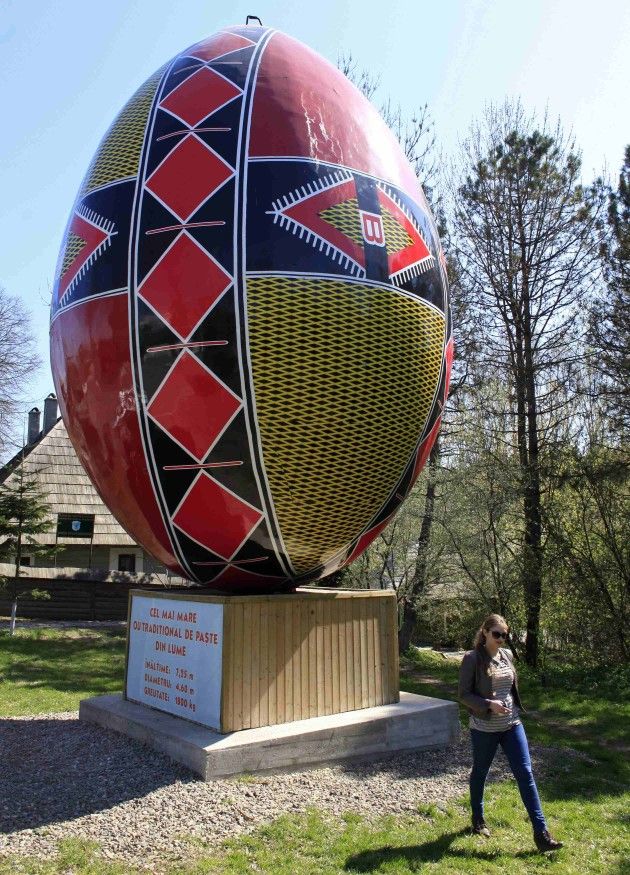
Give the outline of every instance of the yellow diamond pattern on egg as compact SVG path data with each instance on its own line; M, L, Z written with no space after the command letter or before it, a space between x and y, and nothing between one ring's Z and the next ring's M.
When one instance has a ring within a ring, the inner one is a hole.
M319 214L321 218L359 245L362 245L364 241L357 198L353 198L325 209ZM404 228L390 212L382 210L382 218L387 254L391 255L411 245L413 240Z
M352 198L330 207L320 212L320 217L349 238L359 245L363 245L363 238L359 213L358 202L356 198Z
M388 210L382 210L382 220L385 238L386 248L388 255L391 255L413 244L413 240L404 228Z
M102 140L86 174L78 198L104 185L137 175L147 121L154 96L165 68L163 66L139 88L119 113Z
M444 316L422 301L392 289L325 279L276 277L256 277L247 279L248 330L255 401L265 469L282 537L295 571L300 574L323 564L352 541L366 527L387 500L414 453L437 390L444 347L445 323Z
M76 257L86 244L86 241L77 235L71 232L69 232L64 253L60 275L63 276Z

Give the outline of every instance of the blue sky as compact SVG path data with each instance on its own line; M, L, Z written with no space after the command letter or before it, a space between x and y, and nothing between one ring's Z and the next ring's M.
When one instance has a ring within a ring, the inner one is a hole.
M267 24L302 40L333 62L343 53L351 53L360 67L370 69L382 82L381 93L400 103L407 114L427 101L434 122L438 143L448 156L487 102L520 95L527 109L560 117L566 130L571 128L583 152L586 181L607 167L613 175L617 174L630 133L627 122L630 79L630 4L625 0L601 0L596 4L573 0L447 0L431 4L418 0L392 0L378 5L368 0L319 0L309 3L263 0L222 4L184 0L110 0L102 5L94 0L0 0L0 104L4 110L0 146L0 286L23 299L31 311L43 366L25 395L24 410L41 401L52 388L48 356L48 303L60 241L75 194L100 138L129 96L156 68L187 46L229 24L245 23L246 14L255 13Z

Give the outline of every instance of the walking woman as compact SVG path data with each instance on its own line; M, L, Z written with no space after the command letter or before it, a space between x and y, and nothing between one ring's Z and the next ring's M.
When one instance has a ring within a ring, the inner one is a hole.
M490 832L484 820L483 793L487 775L499 745L503 748L519 788L520 794L533 826L535 843L540 852L557 850L564 844L552 838L548 831L532 770L527 740L519 715L522 708L518 688L516 671L510 651L502 646L508 637L508 626L504 618L497 614L489 614L475 636L474 648L465 654L460 668L458 697L470 713L470 731L472 743L473 765L470 777L470 793L473 833L489 836Z

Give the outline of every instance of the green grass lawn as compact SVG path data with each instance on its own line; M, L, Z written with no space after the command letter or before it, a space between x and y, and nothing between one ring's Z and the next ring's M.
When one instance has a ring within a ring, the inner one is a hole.
M434 875L472 875L499 872L512 875L548 872L559 875L630 875L630 781L628 759L630 704L626 671L604 681L599 673L573 672L560 668L548 671L542 679L522 670L522 696L532 712L525 721L530 741L559 749L540 788L551 830L566 842L566 847L552 856L535 853L528 822L513 781L490 784L486 796L486 814L494 832L490 840L470 835L467 803L464 798L442 807L421 805L416 816L384 816L374 822L350 813L338 819L316 809L300 815L282 817L250 834L208 848L192 837L187 862L163 865L167 875L270 873L281 875L342 875L346 873L430 873ZM18 638L0 637L0 671L6 678L0 698L0 714L33 713L74 708L82 696L120 689L124 656L124 637L104 632L92 637L22 632ZM0 859L0 874L19 872L43 875L118 875L134 871L127 866L103 860L94 844L71 839L60 844L57 858L49 860ZM403 661L402 690L454 698L458 664L424 650ZM562 756L564 745L578 750L583 756Z
M8 631L0 631L0 717L59 712L78 709L80 700L89 696L120 691L123 684L125 649L125 630L96 631L91 629L22 629L18 628L14 636L10 637Z

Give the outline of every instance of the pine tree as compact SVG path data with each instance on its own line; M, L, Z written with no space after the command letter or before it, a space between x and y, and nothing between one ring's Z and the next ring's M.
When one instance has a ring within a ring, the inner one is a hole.
M18 580L22 572L22 559L26 547L30 554L48 556L55 549L39 543L36 536L50 532L51 526L49 507L37 479L37 472L26 470L23 455L21 462L0 486L0 559L16 563L13 577L3 579L4 586L8 586L12 603L11 635L13 634L19 593Z
M610 415L613 428L627 437L630 427L630 289L630 144L625 149L625 159L620 173L617 190L608 192L608 212L602 254L606 287L593 308L591 319L590 338L595 353L594 360L601 379L598 387Z

